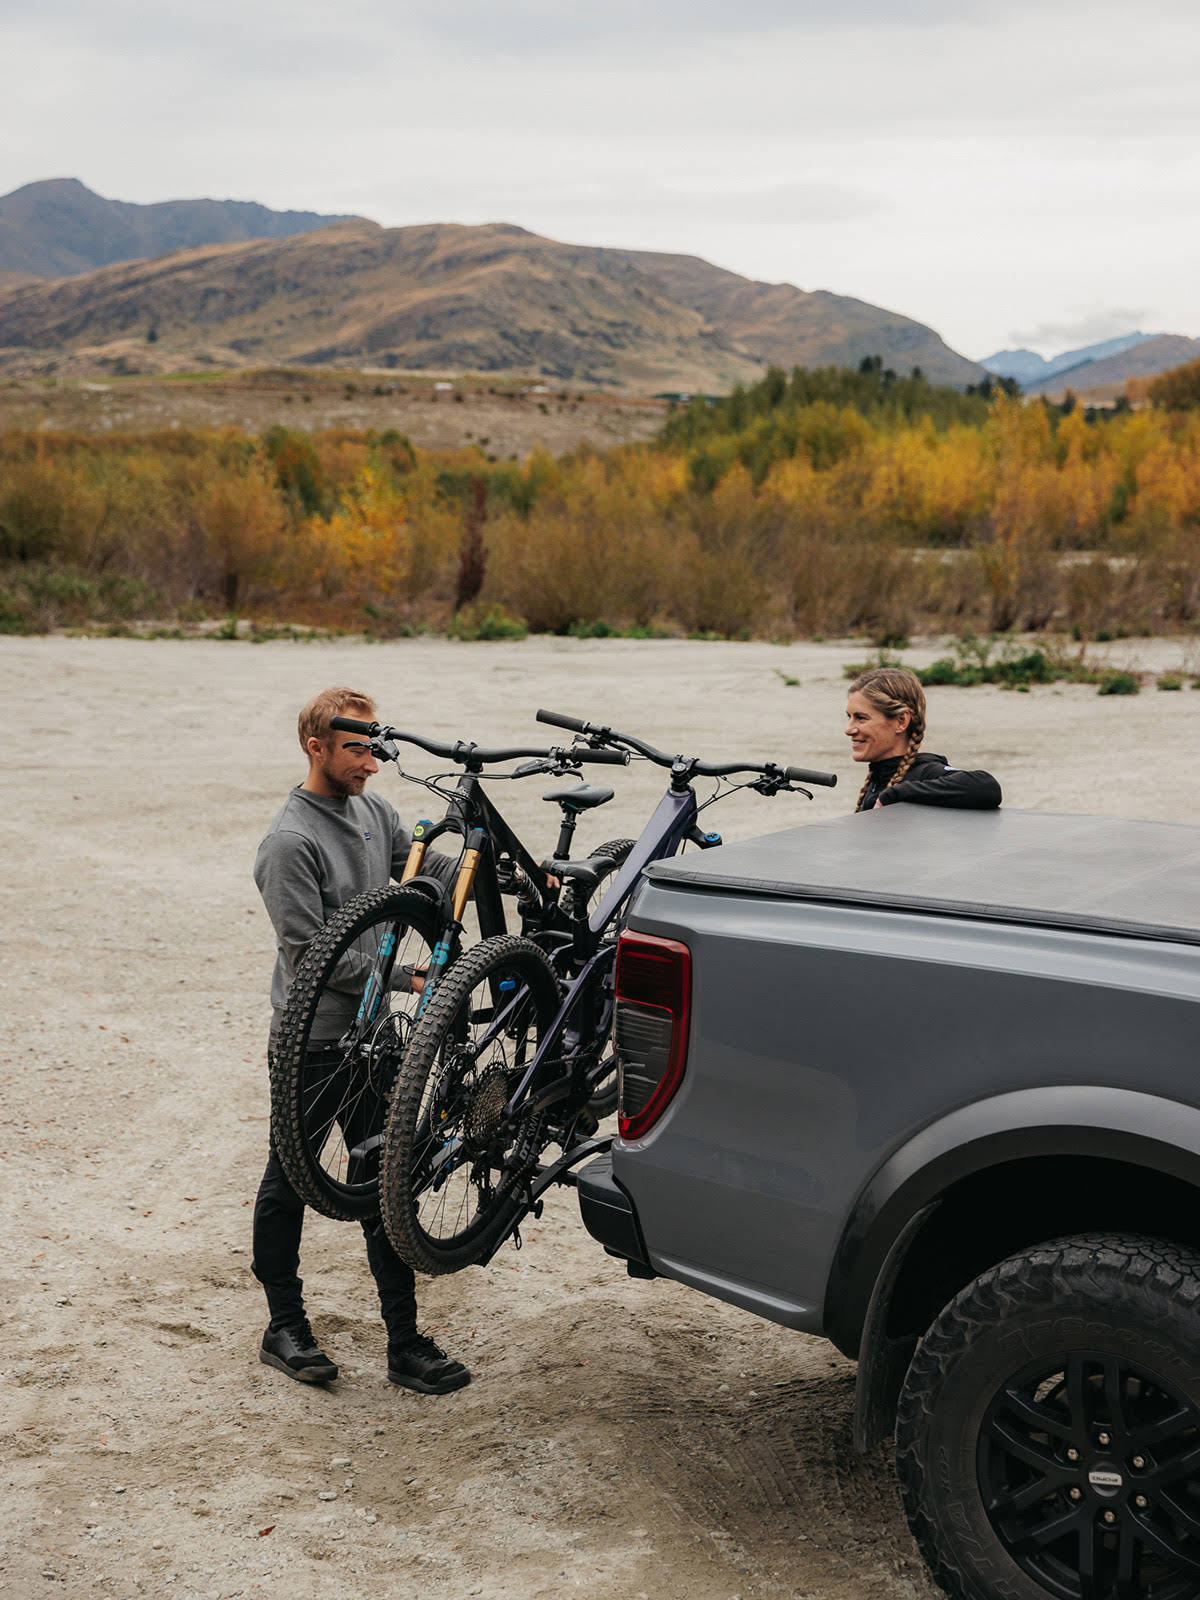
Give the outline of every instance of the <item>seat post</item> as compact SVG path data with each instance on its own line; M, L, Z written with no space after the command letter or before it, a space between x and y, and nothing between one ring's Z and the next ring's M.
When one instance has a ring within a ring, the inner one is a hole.
M573 807L562 803L562 821L555 849L555 858L561 860L569 859L571 845L577 822L577 815Z

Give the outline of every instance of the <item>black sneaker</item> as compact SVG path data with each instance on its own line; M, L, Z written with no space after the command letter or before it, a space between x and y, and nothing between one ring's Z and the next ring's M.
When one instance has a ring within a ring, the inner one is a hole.
M318 1346L306 1317L302 1317L296 1321L276 1329L269 1327L264 1334L260 1351L260 1361L277 1368L296 1380L310 1384L330 1382L338 1377L338 1367Z
M427 1336L415 1335L402 1346L389 1346L387 1378L390 1382L426 1394L444 1394L465 1386L471 1381L471 1374L462 1364L450 1358Z

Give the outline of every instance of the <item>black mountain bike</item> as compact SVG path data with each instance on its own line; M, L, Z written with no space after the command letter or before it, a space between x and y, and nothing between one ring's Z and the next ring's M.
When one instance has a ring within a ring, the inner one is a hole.
M335 716L332 727L365 736L375 757L444 799L447 809L441 822L418 821L401 882L362 893L343 905L313 939L298 967L284 1010L271 1063L271 1130L284 1170L300 1198L325 1215L344 1220L367 1218L379 1211L379 1173L388 1102L411 1028L445 972L460 955L466 906L473 896L482 936L502 935L507 929L503 894L516 894L521 931L551 966L566 970L575 923L595 885L561 878L579 816L613 798L612 789L578 782L581 763L625 764L629 756L616 750L565 747L486 749L465 741L449 745L371 722ZM484 783L540 775L571 778L545 795L562 813L554 859L536 862L484 791ZM409 743L462 768L462 773L416 779L399 765L399 742ZM423 870L430 845L449 835L459 849L452 883ZM597 884L617 870L634 841L617 838L597 847ZM512 773L484 773L486 766L525 758Z
M570 1168L611 1141L596 1138L595 1099L613 1073L611 1044L616 936L646 865L674 854L687 842L709 848L722 842L697 828L697 813L736 788L749 787L767 796L790 790L812 797L804 783L835 786L835 776L802 768L740 762L714 763L662 752L629 734L541 710L537 720L574 731L597 749L623 748L670 770L668 790L593 911L582 898L597 889L599 860L563 864L560 873L576 887L569 972L558 971L538 942L519 936L489 937L462 956L436 987L408 1042L391 1101L381 1191L383 1222L397 1252L415 1268L436 1275L487 1261L554 1182L574 1182ZM693 783L702 776L718 780L711 798L698 803ZM559 1143L563 1154L546 1168L538 1164L550 1144ZM729 781L740 774L753 774L745 784Z

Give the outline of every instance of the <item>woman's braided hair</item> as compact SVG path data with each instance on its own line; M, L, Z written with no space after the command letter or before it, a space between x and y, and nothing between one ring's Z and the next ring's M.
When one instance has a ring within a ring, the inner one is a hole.
M909 712L908 737L905 751L896 770L885 787L889 788L903 781L915 759L926 731L926 701L921 683L913 673L901 668L876 668L862 673L849 684L847 693L860 693L877 709L890 719L896 719L904 710ZM869 772L858 795L855 811L861 810L871 780Z

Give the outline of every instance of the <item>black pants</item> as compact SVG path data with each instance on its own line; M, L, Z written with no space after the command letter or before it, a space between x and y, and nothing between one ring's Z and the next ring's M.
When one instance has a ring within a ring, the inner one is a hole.
M299 1256L305 1206L287 1179L273 1142L254 1206L252 1270L265 1289L272 1328L292 1322L304 1315L303 1286L299 1273ZM379 1216L362 1221L368 1264L376 1283L383 1321L387 1330L389 1346L403 1345L416 1331L415 1281L411 1268L398 1257L386 1235ZM328 1071L329 1053L315 1049L305 1063L328 1089L305 1110L309 1127L319 1127L330 1121L334 1108L328 1096L341 1096L342 1087ZM342 1129L349 1139L361 1130Z

